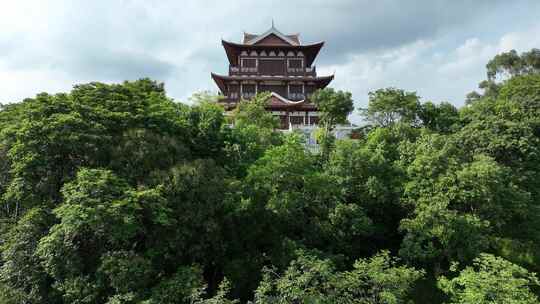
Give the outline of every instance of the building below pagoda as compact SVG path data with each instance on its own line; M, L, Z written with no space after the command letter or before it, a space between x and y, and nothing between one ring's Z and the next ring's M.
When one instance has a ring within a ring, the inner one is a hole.
M313 64L316 57L325 42L302 44L298 34L286 35L280 32L273 26L264 33L259 35L244 33L242 43L236 43L222 40L222 44L225 50L229 63L229 70L228 75L220 75L212 73L212 77L219 88L223 97L220 101L224 106L226 110L233 110L241 99L248 100L260 92L271 92L270 98L267 105L267 110L280 118L280 128L285 129L307 126L313 126L318 123L319 115L317 107L309 99L312 93L318 89L326 87L332 80L334 76L317 76L316 68Z

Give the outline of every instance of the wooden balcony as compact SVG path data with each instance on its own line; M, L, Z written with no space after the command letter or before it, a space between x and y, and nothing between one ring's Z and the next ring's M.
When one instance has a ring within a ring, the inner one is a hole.
M281 74L266 75L265 73L261 73L258 67L240 67L229 65L229 76L238 76L242 75L253 76L286 76L284 77L290 76L294 76L299 77L297 76L308 77L316 77L316 67L294 68L288 68Z

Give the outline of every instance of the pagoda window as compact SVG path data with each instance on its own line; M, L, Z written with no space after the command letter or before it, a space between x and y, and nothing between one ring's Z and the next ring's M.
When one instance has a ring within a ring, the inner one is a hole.
M300 100L304 99L304 85L302 84L290 84L289 87L289 99L294 100Z
M256 84L242 84L242 97L245 98L250 98L256 95Z
M237 99L239 96L239 85L235 84L231 84L228 86L229 92L229 93L228 97L232 99Z
M265 84L260 86L259 91L273 92L279 94L279 95L284 97L287 96L287 89L286 85L282 84Z
M241 71L244 72L257 72L257 59L253 58L242 58L241 63Z
M245 58L243 59L242 60L242 67L256 67L257 62L256 59L250 58Z
M295 56L294 53L295 52L290 51L286 54L288 55L286 56L293 57Z
M299 51L297 55L299 57L304 57L304 56L303 52Z
M270 76L279 75L285 75L285 60L281 60L276 58L277 59L260 59L259 62L259 73L262 75Z
M290 121L292 125L302 125L304 124L305 116L290 116Z
M250 54L250 56L257 56L257 52L255 51L251 51Z
M284 57L285 55L286 54L282 51L279 51L278 56Z
M289 68L301 68L302 66L302 59L290 59L289 58L288 63Z
M301 73L304 71L303 68L303 60L301 59L288 59L288 72L291 73Z

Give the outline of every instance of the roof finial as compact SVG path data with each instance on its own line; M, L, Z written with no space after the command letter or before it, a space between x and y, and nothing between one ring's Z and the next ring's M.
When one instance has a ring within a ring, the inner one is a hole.
M272 21L271 28L275 28L274 25L274 18L272 18Z

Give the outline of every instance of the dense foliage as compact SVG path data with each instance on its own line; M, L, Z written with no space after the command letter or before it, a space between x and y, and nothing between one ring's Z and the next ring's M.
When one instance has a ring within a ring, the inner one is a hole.
M360 139L336 140L331 131L353 111L351 93L329 89L316 92L313 98L321 110L320 154L307 151L300 134L276 131L277 122L264 108L268 95L262 94L242 104L227 116L211 95L195 94L191 107L167 98L163 85L147 79L119 84L92 83L75 86L70 93L45 94L3 106L0 112L0 303L116 303L258 303L498 303L538 303L540 283L536 274L540 269L540 96L539 51L533 50L520 56L513 52L498 55L487 65L489 90L469 96L467 105L458 109L448 103L421 102L416 93L393 88L380 89L369 94L369 107L360 111L368 125L359 130Z

